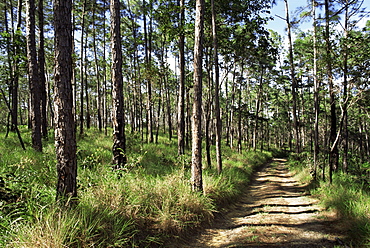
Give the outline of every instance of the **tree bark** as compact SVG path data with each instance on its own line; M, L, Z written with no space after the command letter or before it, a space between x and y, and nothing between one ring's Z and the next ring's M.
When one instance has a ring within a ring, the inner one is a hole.
M38 72L40 83L39 83L41 88L40 93L41 91L41 115L42 135L46 140L48 137L48 126L47 105L48 107L47 100L47 88L45 74L45 63L44 30L44 23L43 4L43 0L39 0L38 3L38 16L39 20L38 24L39 28L39 37L38 60L38 66L39 72Z
M290 70L290 74L292 82L291 88L292 90L293 114L293 126L294 130L295 148L296 152L299 153L300 151L300 140L298 120L297 107L297 81L295 75L295 70L293 56L293 48L291 34L291 24L289 18L289 11L288 4L287 0L283 0L285 1L286 15L286 19L288 31L289 53Z
M113 133L113 165L114 169L119 169L123 167L127 162L126 151L126 140L125 133L124 112L123 83L122 72L122 52L121 43L120 20L120 0L110 0L111 29L111 40L112 62L112 81L113 87L112 91L113 107L112 111Z
M98 128L99 132L101 132L103 127L102 120L102 111L101 88L100 71L98 58L97 53L96 34L95 15L96 15L95 10L95 6L93 8L93 21L92 19L93 27L93 48L95 64L96 83L97 89L97 116ZM94 2L94 6L97 3L95 2Z
M338 146L336 141L337 129L336 102L336 99L334 89L332 70L331 52L330 35L329 24L330 26L329 4L329 0L325 0L325 15L326 23L325 30L326 52L326 57L327 71L329 87L330 103L330 141L329 164L329 182L332 183L332 176L333 172L338 166L338 157L339 155Z
M343 146L343 171L347 173L348 171L348 109L348 55L348 47L347 43L348 35L348 24L349 20L348 5L348 0L346 0L345 5L345 21L344 40L345 38L344 50L343 55L344 53L343 64L344 62L343 69L343 98L344 102L343 111L343 126L342 130Z
M191 172L192 178L192 189L195 191L203 192L202 169L202 131L201 127L202 107L202 60L203 40L204 8L204 0L196 0L196 10L195 27L194 60L194 85L193 87L194 91L194 95L192 121L192 168Z
M85 36L85 45L86 43L84 50L84 62L85 60L84 69L84 73L86 74L84 78L84 85L85 95L86 109L85 113L86 117L86 128L89 129L90 129L91 124L90 105L89 88L87 74L86 72L88 71L88 59L87 50L88 38L89 32L87 32Z
M35 0L27 0L26 3L27 15L26 22L27 36L27 49L28 71L29 76L30 98L30 113L32 129L32 147L37 151L42 152L42 144L41 121L41 113L40 109L41 101L41 88L39 79L37 57L35 27L35 15L36 11Z
M13 65L12 73L13 77L12 82L12 89L11 93L12 99L12 121L11 130L18 130L18 99L19 77L19 56L17 56L21 53L20 48L19 42L14 42L15 39L19 39L20 38L18 34L18 33L14 34L13 35L13 41L15 45L15 56L16 58ZM18 9L17 22L17 31L21 31L22 8L22 0L18 0L17 9Z
M314 177L316 180L317 176L318 159L319 153L319 123L320 101L319 95L320 89L320 83L318 79L317 70L317 36L316 9L316 1L312 0L312 15L314 20L313 23L314 32L313 33L313 53L314 59L313 63L314 63L313 69L314 91L314 109L315 113L314 132Z
M84 40L85 18L86 0L84 0L82 8L82 13L81 32L81 38L80 45L81 43L80 50L81 54L80 55L80 135L84 135Z
M185 17L185 11L184 0L179 0L180 14L180 24L179 47L179 63L180 69L179 78L178 101L178 133L177 131L178 139L178 155L183 155L185 152L185 51L184 53L185 45L184 23Z
M222 171L222 161L221 142L222 138L221 136L222 128L222 124L220 112L219 87L219 73L218 50L218 41L217 32L216 13L215 9L214 0L211 0L212 16L212 29L213 41L214 61L215 75L214 79L215 89L215 106L216 128L216 161L217 165L216 165L219 175Z
M55 142L57 162L58 181L57 184L57 200L59 200L64 204L68 204L69 197L77 197L77 171L76 144L75 125L73 111L72 80L72 24L71 20L72 0L53 0L54 12L55 44L55 85L54 92L55 98L54 102L55 112Z
M146 0L143 0L143 7L144 11L143 16L144 35L145 53L145 57L146 71L147 69L145 80L146 78L147 84L147 135L147 139L148 143L153 143L153 124L152 105L152 84L151 79L149 74L151 70L151 63L150 54L151 52L149 46L150 46L150 42L148 40L147 22L146 19Z

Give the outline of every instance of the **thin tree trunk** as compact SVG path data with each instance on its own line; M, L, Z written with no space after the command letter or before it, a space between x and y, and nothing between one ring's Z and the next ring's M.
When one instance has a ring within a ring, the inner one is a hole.
M5 95L5 93L0 87L0 93L1 91L2 95L7 107L8 107L9 113L8 117L12 116L13 115L11 107ZM26 150L24 143L19 130L18 127L19 126L15 126L16 131L18 139L19 139L21 146L23 150Z
M96 83L97 87L97 113L98 129L100 133L102 130L103 125L102 122L102 110L101 89L100 72L99 63L97 54L96 35L95 16L95 6L93 9L93 18L92 22L93 26L93 48L95 64ZM94 1L94 5L96 4Z
M180 26L181 28L179 38L179 65L180 67L178 97L178 133L177 131L178 139L178 155L183 155L185 152L185 51L184 53L185 45L184 23L185 17L185 11L184 0L179 0L180 14Z
M173 130L172 132L173 127L172 126L171 109L171 102L170 95L168 87L165 87L166 96L166 100L167 104L166 103L167 110L167 114L168 130L169 140L172 140ZM167 83L167 79L165 82Z
M190 102L190 94L189 90L186 90L186 116L185 121L186 119L185 128L186 126L185 137L185 147L189 149L190 147L191 123Z
M107 97L107 68L106 63L103 63L103 93L102 91L103 97L102 110L103 120L104 134L107 135L108 119ZM104 22L103 29L103 61L106 61L106 32L105 28L106 18L105 13L106 1L103 1Z
M329 5L329 0L325 0L325 17L326 21L325 32L326 47L327 71L329 87L330 101L330 142L329 165L329 182L332 183L332 178L333 170L337 169L338 165L338 146L336 140L337 128L336 105L336 99L334 89L332 70L331 52L330 35L329 24L330 26Z
M12 110L13 114L12 123L12 129L13 127L17 129L19 128L15 127L18 125L17 117L18 119L18 98L19 78L19 56L18 56L21 52L21 48L19 44L19 42L14 42L15 44L15 56L16 58L13 65L14 66L13 73L14 78L13 78L12 99ZM21 29L22 9L22 5L23 1L22 0L18 0L17 9L18 9L17 22L17 31L20 31ZM18 33L16 38L13 33L13 39L17 39L18 41L19 37Z
M256 151L257 147L258 134L259 124L259 115L261 103L262 99L261 100L262 95L263 85L263 77L265 70L261 64L261 72L260 77L258 90L257 95L256 103L255 118L255 124L253 132L253 150Z
M146 17L146 8L147 8L145 0L143 0L143 7L144 11L143 16L144 36L145 52L145 61L147 73L145 78L147 82L147 139L148 143L152 143L153 141L153 122L152 117L153 119L152 112L152 84L151 79L149 74L151 69L150 52L148 38L147 24Z
M316 1L314 0L312 2L312 14L314 19L313 24L314 31L313 34L313 51L314 59L313 63L314 63L313 69L314 91L314 109L315 113L314 132L314 177L316 180L317 176L318 159L319 153L319 124L320 100L319 96L320 88L320 83L318 79L317 70L317 33L316 12Z
M162 92L162 86L160 86L159 91L159 95L162 97L159 97L158 101L157 118L155 140L155 144L158 144L158 139L160 126L160 122L161 106L163 97ZM163 75L162 78L164 78ZM165 78L164 80L166 80Z
M238 140L237 145L238 153L242 154L242 82L240 82L239 87L238 94L239 92L238 103L238 108L239 106L238 113ZM243 75L243 65L242 63L241 75Z
M344 101L343 112L343 125L342 129L343 137L343 170L344 172L348 172L348 109L348 56L348 48L347 44L348 32L348 23L349 19L348 6L348 0L346 0L345 11L345 31L344 29L345 34L344 57L343 61L344 65L343 78L343 97Z
M289 11L288 4L287 0L283 0L285 1L286 15L286 20L288 31L289 53L290 70L290 74L292 82L291 88L292 90L292 94L293 110L292 108L293 120L294 135L295 143L295 149L298 154L300 151L300 140L298 120L297 107L297 80L295 76L295 70L293 56L293 47L291 35L291 25L289 17Z
M196 0L196 10L195 27L194 60L194 87L193 85L194 93L193 109L192 122L192 164L191 175L192 189L195 191L203 192L202 169L202 130L201 126L202 108L202 65L203 35L204 13L204 0Z
M85 36L85 45L86 43L84 50L84 62L85 60L84 67L85 67L84 72L86 74L84 77L84 82L82 82L86 85L84 87L85 93L86 111L86 128L89 129L90 129L91 124L90 105L89 90L87 74L88 68L88 63L87 48L88 36L89 32L87 32Z
M42 130L42 134L45 139L49 138L48 137L48 128L47 105L47 88L45 74L45 53L44 48L44 23L43 4L43 0L38 0L38 7L39 29L39 38L38 59L39 63L38 61L39 76L41 91L41 108Z
M86 0L84 0L82 10L82 14L81 33L81 45L80 50L81 54L80 61L80 135L84 135L84 50L84 37L85 31L84 33L85 25L85 18L86 4Z
M207 166L210 167L211 165L211 158L210 149L211 145L210 138L210 127L211 121L212 101L212 93L211 72L212 68L211 66L211 62L209 59L208 53L208 49L207 47L205 53L206 53L205 58L205 66L207 69L207 76L208 90L207 99L206 99L204 115L205 119L205 128L204 133L205 138L206 158Z
M212 14L212 26L213 42L214 58L215 76L214 80L215 86L215 106L216 128L216 154L217 170L219 174L222 172L222 159L221 144L222 136L221 138L222 127L222 123L220 113L219 87L219 73L218 50L218 41L217 32L216 13L214 4L214 0L211 0Z
M233 148L234 146L234 128L233 124L234 116L235 96L235 90L236 86L235 85L236 71L236 67L237 63L235 63L235 66L232 80L232 84L231 101L230 118L229 124L230 132L230 148Z
M9 99L10 97L12 101L13 99L13 79L15 74L14 73L12 62L11 45L12 42L11 37L7 37L6 40L7 59L9 75L10 80L9 85ZM5 138L7 138L9 133L9 131L13 129L12 126L17 126L17 115L16 113L12 111L12 106L8 106L10 107L10 111L7 120L7 128ZM9 24L8 17L8 7L6 2L4 5L4 13L5 21L4 19L5 25L5 32L10 33L9 27L8 22ZM13 41L14 39L14 34L13 36ZM2 96L5 98L5 95ZM17 111L17 109L14 110Z

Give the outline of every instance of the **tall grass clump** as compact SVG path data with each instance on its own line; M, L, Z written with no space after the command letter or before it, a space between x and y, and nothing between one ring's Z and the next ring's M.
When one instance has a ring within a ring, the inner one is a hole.
M326 208L334 210L342 220L344 222L348 223L348 228L349 242L353 243L354 247L366 247L370 246L370 190L368 184L360 180L354 175L337 172L333 174L333 180L332 184L323 181L319 178L315 182L310 175L310 173L312 166L312 159L306 155L300 155L299 157L295 156L291 157L289 162L291 170L296 174L299 180L312 186L310 189L312 194L320 197L321 202Z
M128 162L124 169L117 171L112 170L111 138L91 128L82 136L78 137L77 157L78 161L78 203L71 208L64 207L55 202L56 164L52 139L44 144L44 153L33 152L30 147L25 151L15 149L16 143L13 138L8 139L12 145L0 143L0 151L10 154L0 158L0 176L5 182L6 195L10 196L0 205L0 231L0 247L160 247L170 238L183 235L189 231L211 221L215 212L238 197L249 181L254 169L271 158L271 154L266 152L245 152L241 155L224 146L224 170L219 176L215 168L214 151L212 153L212 165L204 170L204 194L192 191L190 183L190 151L181 157L177 156L177 140L170 141L162 135L158 138L158 144L146 144L136 135L127 135ZM29 130L21 131L29 135ZM25 139L29 147L30 141Z
M241 154L224 147L225 157L223 161L223 170L221 174L217 176L217 172L215 169L215 165L204 172L204 190L206 195L213 200L217 207L221 207L231 203L237 199L241 194L250 181L252 174L256 169L258 167L264 164L271 159L271 153L267 152L245 152Z
M317 189L315 193L317 193L322 196L321 198L324 205L329 208L336 210L340 217L350 223L349 234L356 245L370 246L370 194L368 186L365 185L356 181L354 177L347 174L339 173L333 175L333 184L331 185L321 182L321 187Z

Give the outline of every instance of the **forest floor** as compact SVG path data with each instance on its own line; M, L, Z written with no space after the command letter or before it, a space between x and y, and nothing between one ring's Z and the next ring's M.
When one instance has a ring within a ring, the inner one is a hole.
M346 225L342 223L334 212L326 211L319 205L319 201L307 193L306 189L308 185L304 185L298 182L288 170L285 159L275 159L255 174L254 178L244 194L236 204L225 213L218 216L210 228L206 228L197 235L195 235L184 244L178 244L178 247L279 247L292 247L296 248L301 247L348 247L343 243Z

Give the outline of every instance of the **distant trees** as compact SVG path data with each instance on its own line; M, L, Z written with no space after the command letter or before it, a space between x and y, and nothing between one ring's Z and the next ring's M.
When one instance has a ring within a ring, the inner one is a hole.
M302 115L299 126L301 137L301 143L306 151L313 151L313 171L316 176L320 167L323 179L333 181L333 173L341 169L348 172L349 163L359 164L368 163L355 155L353 149L358 150L364 145L364 137L360 133L358 127L350 128L350 122L355 126L363 119L358 114L358 108L363 108L357 105L364 97L362 93L367 87L363 84L367 77L362 74L361 63L356 63L349 66L351 58L357 52L349 52L350 47L361 47L362 38L353 40L350 35L362 33L361 37L365 37L366 27L361 31L356 27L356 23L363 18L365 14L359 2L342 1L340 6L333 5L331 1L312 1L311 10L307 12L303 12L302 15L311 15L313 19L313 31L299 33L294 45L294 63L299 65L297 73L298 82L297 86L301 96L297 103ZM316 8L323 6L324 19L316 18ZM364 169L351 167L359 173ZM343 29L335 29L334 26L341 26ZM358 20L349 21L350 16L354 19L358 18ZM350 39L351 46L347 46ZM361 77L354 76L361 74Z
M142 141L160 143L159 133L164 132L169 139L177 138L178 155L187 156L191 143L197 171L195 188L201 189L201 149L204 144L208 166L214 166L220 174L222 167L221 143L225 138L225 144L241 153L250 150L265 150L273 148L312 152L314 156L314 171L320 171L325 176L339 168L349 172L366 166L369 143L367 96L369 27L362 30L356 28L356 24L364 14L359 3L343 0L336 7L329 1L313 1L305 15L314 16L314 30L297 33L294 41L293 18L286 17L291 43L287 54L283 49L281 36L265 29L271 0L196 2L180 0L120 1L75 1L71 11L73 26L70 40L66 41L72 54L71 58L63 57L60 52L67 48L60 45L65 37L55 36L55 46L52 42L52 32L66 32L52 25L52 11L48 0L27 0L25 9L22 0L10 0L0 3L0 73L6 83L2 84L3 97L9 104L10 112L4 101L0 102L1 125L14 130L17 125L31 123L35 149L41 150L41 133L46 139L48 130L55 128L56 135L74 140L74 134L60 130L79 130L82 135L89 126L107 131L113 127L113 166L120 169L126 162L126 133L140 137ZM64 141L65 138L57 138L56 149L60 155L75 145ZM339 23L338 14L343 18L343 31L332 28ZM203 7L202 20L195 18L200 3ZM326 15L324 19L315 17L317 10ZM200 27L202 21L204 33L200 36ZM65 69L66 61L73 70ZM70 110L74 118L69 119ZM328 5L326 10L319 8ZM327 170L330 163L332 170Z

